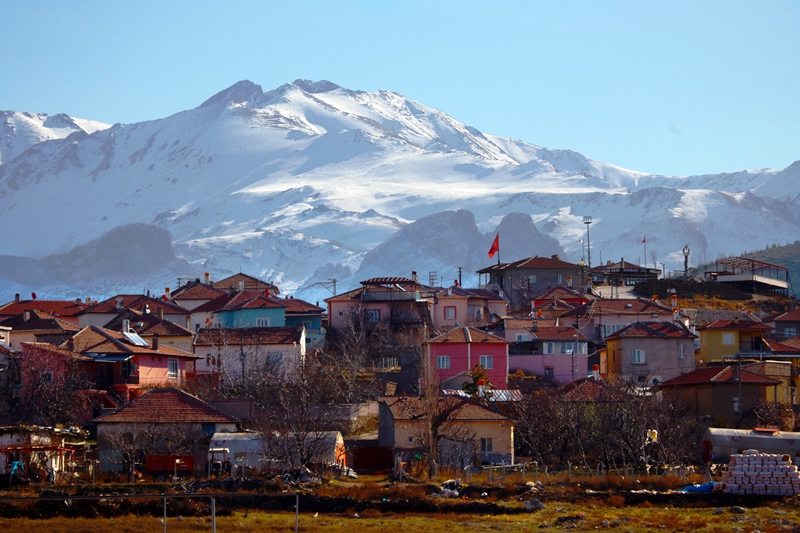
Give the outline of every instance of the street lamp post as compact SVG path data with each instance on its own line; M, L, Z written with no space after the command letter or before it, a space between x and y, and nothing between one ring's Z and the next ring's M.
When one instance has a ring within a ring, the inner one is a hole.
M587 236L587 254L588 266L591 270L591 255L590 236L590 232L589 227L593 221L591 216L583 216L583 222L586 226Z

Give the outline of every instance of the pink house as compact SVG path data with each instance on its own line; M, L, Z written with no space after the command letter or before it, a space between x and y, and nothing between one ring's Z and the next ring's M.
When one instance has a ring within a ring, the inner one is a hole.
M460 387L460 384L470 380L469 370L477 364L482 365L487 372L492 389L507 389L509 368L508 343L505 339L471 327L459 327L447 331L427 342L428 359L438 382L447 382L448 387Z

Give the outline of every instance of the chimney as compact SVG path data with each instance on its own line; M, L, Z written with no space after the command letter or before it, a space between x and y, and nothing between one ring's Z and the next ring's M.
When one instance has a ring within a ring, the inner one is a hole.
M600 379L599 366L600 365L594 364L592 368L592 375L591 375L593 379L598 380Z
M204 275L204 282L207 286L208 285L211 283L210 280L210 273L206 272Z
M23 310L22 316L23 322L24 323L28 322L30 319L30 311L28 310Z
M169 287L166 287L165 289L165 293L166 299L169 299L171 295L171 291Z
M163 307L159 306L158 309L157 314L158 312L158 317L159 321L163 321L164 320L163 311Z
M123 297L121 296L117 296L116 299L115 305L116 309L123 309Z
M737 314L733 319L733 323L738 325L740 318Z
M128 333L130 330L130 320L126 319L122 321L122 330L121 328L122 333Z
M571 288L572 286L572 276L567 276L566 281L567 279L567 286Z
M158 334L154 334L154 335L152 339L152 349L154 350L158 350L159 348L159 338Z
M412 281L417 282L418 278L417 276L417 272L416 271L412 271L412 273L411 277Z
M15 303L19 303L20 301L20 295L21 294L17 293L15 295Z
M484 398L485 396L485 380L479 378L478 383L478 397L480 398Z
M81 298L79 297L77 298L76 299L76 304L80 305L82 302Z

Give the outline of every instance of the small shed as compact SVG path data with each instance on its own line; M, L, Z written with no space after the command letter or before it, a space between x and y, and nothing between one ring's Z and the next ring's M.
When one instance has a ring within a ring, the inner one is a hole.
M732 454L737 454L749 449L755 449L762 453L783 454L789 454L794 462L800 451L800 432L782 432L772 428L756 428L751 430L718 428L708 428L704 436L702 444L703 458L704 462L727 462Z
M265 445L262 433L250 431L240 432L218 432L213 435L209 444L208 461L212 464L217 461L230 464L235 467L243 467L261 470L268 470L283 467L283 462L271 456L270 446ZM314 454L312 462L333 465L347 466L343 435L338 431L326 431L324 432L313 432L305 437L306 445L314 450ZM275 435L276 443L271 447L280 448L282 440L279 435ZM291 466L300 466L299 458L294 458Z

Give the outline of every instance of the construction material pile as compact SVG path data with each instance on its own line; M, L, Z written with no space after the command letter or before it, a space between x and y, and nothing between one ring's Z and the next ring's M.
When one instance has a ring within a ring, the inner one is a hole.
M741 454L731 454L728 470L722 473L723 492L733 494L748 494L790 496L800 494L800 473L797 466L792 464L791 458L789 454L780 455L776 454L760 453L756 450L746 450Z

